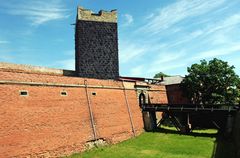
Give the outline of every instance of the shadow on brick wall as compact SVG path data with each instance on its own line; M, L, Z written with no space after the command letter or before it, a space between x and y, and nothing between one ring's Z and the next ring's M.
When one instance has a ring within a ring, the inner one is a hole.
M63 70L63 76L69 76L73 77L77 76L77 75L76 71L67 70Z

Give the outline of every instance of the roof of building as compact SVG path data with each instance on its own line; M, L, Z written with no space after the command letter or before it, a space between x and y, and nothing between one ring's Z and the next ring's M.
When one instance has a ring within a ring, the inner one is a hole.
M180 84L184 78L185 77L183 77L179 75L178 76L164 77L162 82L160 82L164 85L169 85Z
M135 77L131 77L119 76L119 80L127 81L138 82L144 82L150 84L161 84L162 80L162 79L153 78L149 78Z

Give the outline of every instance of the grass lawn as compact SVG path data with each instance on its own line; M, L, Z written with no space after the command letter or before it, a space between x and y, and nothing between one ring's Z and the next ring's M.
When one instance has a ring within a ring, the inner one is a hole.
M216 132L215 130L211 130L197 131L197 133L193 134L195 136L189 135L181 135L176 133L175 131L170 132L167 128L161 132L154 132L144 133L137 137L123 142L115 145L107 146L90 150L80 154L75 154L67 158L211 158L214 146L215 137L211 138ZM199 133L203 131L205 133Z

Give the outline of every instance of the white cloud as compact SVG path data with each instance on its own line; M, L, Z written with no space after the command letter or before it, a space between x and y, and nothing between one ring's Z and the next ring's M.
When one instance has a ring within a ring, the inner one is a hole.
M208 26L201 30L202 34L201 34L203 41L204 45L206 45L205 51L202 51L198 53L193 57L189 59L189 61L193 61L201 59L209 58L220 57L220 56L225 57L232 54L238 52L239 54L240 48L239 37L234 35L240 32L239 26L240 22L240 13L236 13L238 14L231 15L223 19L218 22L209 24Z
M164 72L171 70L178 69L182 67L184 67L188 64L184 63L171 63L169 64L163 64L155 67L151 67L147 68L149 69L148 73L151 73Z
M231 44L234 40L236 32L239 32L240 16L239 12L238 14L232 15L228 17L226 17L216 22L208 22L203 25L202 29L195 30L186 36L180 38L176 38L176 42L170 43L171 47L174 46L182 44L190 44L186 42L188 42L192 43L191 46L195 46L202 47L202 45L205 45L205 47L209 47L209 46L213 45L219 48L220 47L224 44L225 46Z
M239 30L240 18L240 13L236 13L236 14L225 17L220 20L215 22L211 22L211 20L204 21L206 22L201 24L201 29L192 30L191 32L189 31L185 32L179 28L179 26L175 28L171 28L171 33L173 32L172 30L179 30L174 34L179 33L181 34L184 33L183 36L176 36L167 41L168 48L173 48L173 47L185 44L190 44L187 42L192 42L197 39L197 38L201 38L199 43L199 39L198 39L196 43L190 45L196 46L202 44L203 42L208 43L208 45L212 44L217 45L225 44L225 45L232 42L232 39L235 37L231 34L238 31L236 30ZM173 35L172 34L166 34L170 36L168 37L173 37ZM162 35L164 34L160 34L160 36Z
M161 53L156 57L154 62L152 63L152 67L156 67L154 66L158 67L165 63L171 63L176 60L184 57L185 55L185 53L180 51L177 53Z
M0 40L0 44L8 44L9 42L10 41Z
M141 76L143 74L144 70L144 66L142 65L132 68L130 72L131 76Z
M161 53L157 56L156 57L152 63L148 66L148 73L156 73L162 71L162 72L172 70L181 67L185 66L187 64L181 62L185 55L187 55L182 51L178 51L180 52L168 53Z
M195 56L191 58L190 57L190 61L192 61L202 59L217 57L221 56L228 55L235 53L238 53L238 50L240 54L240 43L234 43L236 44L229 45L226 47L221 48L217 49L210 50L198 53L199 54Z
M145 25L139 26L131 36L127 35L129 42L125 42L124 47L120 47L120 54L120 64L139 65L127 71L130 75L139 76L153 76L153 74L162 71L170 74L173 73L185 73L186 67L187 66L201 59L210 59L216 57L221 59L230 61L231 58L236 58L240 52L240 37L236 35L240 33L239 23L240 25L240 13L237 9L236 2L229 2L225 0L179 0L167 6L162 6L148 15L142 18L142 21L136 21L136 24L146 23Z
M68 17L67 11L69 11L62 5L62 1L60 0L50 0L46 1L37 0L33 1L24 1L20 3L9 3L4 5L7 7L7 13L13 15L22 16L28 20L30 20L32 25L38 25L51 21L56 20L63 19Z
M240 18L240 13L236 13L238 14L231 15L220 20L216 22L208 23L204 24L207 25L201 29L200 29L195 32L200 32L198 33L200 34L196 33L196 37L198 37L200 36L205 39L208 43L217 44L225 44L231 41L231 40L234 36L229 37L231 34L228 33L233 33L239 30ZM189 39L194 39L192 38L191 38Z
M240 21L240 13L233 15L229 17L228 17L222 21L218 23L213 26L211 26L207 32L207 34L213 33L220 30L225 30L225 32L227 28L227 30L231 29L236 26L239 25Z
M146 20L149 20L153 18L155 14L153 13L151 13L143 18Z
M125 63L131 60L133 60L141 57L145 54L147 49L142 46L139 46L131 42L125 42L121 43L120 41L120 61L121 63Z
M148 16L152 18L142 27L137 31L143 31L149 33L155 34L160 32L171 27L172 26L177 23L188 18L197 16L202 15L208 12L221 5L226 1L224 0L217 0L219 1L213 0L207 0L209 1L203 0L181 0L162 9L161 9L156 13L153 16L151 12L151 14Z
M128 26L132 24L134 20L132 15L128 14L124 14L123 16L124 18L124 22L122 26Z
M190 34L190 38L192 39L197 37L203 34L204 32L202 30L199 30L195 31L191 33Z

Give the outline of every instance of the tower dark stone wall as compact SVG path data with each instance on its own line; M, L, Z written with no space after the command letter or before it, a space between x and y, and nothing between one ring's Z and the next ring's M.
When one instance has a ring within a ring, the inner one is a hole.
M76 72L79 77L95 78L100 79L117 79L119 76L118 45L117 24L117 12L114 10L110 12L101 11L97 14L92 13L92 11L84 9L79 6L78 10L76 26L75 35L75 46L76 68Z

